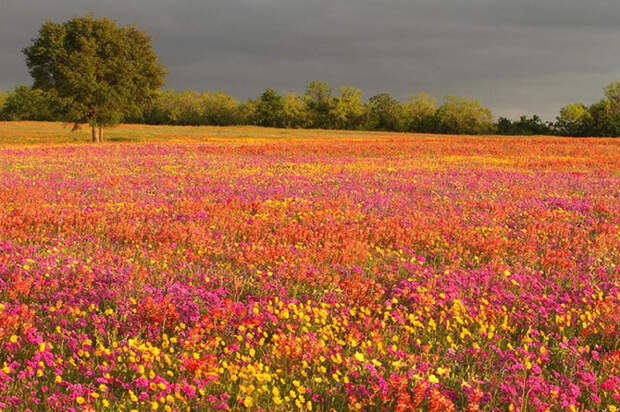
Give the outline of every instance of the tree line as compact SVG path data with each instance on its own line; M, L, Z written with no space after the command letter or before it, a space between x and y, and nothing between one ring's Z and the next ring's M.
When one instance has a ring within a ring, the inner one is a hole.
M199 92L192 90L176 91L172 90L158 91L150 102L138 110L123 116L120 120L124 122L157 125L215 125L219 126L242 125L253 125L284 128L309 128L463 134L540 135L587 136L620 136L620 82L612 83L604 89L604 96L600 101L589 106L581 103L570 104L561 108L555 122L544 121L538 116L521 116L517 121L501 117L495 123L491 112L476 100L453 96L446 96L440 105L436 97L423 92L412 96L403 103L387 93L378 94L364 101L360 90L351 86L343 86L335 90L326 82L312 81L307 86L304 94L291 93L281 94L272 89L266 89L258 98L241 101L223 92ZM57 106L42 90L27 86L19 86L9 92L0 92L0 120L63 121L64 115L56 110Z
M495 122L491 111L476 100L455 96L446 96L440 104L437 98L426 93L413 95L403 102L386 93L381 93L364 100L360 89L350 86L342 86L335 90L327 82L313 81L307 84L304 93L281 93L267 88L259 97L242 102L223 92L209 92L162 90L166 70L153 50L150 37L134 26L119 27L112 19L87 16L73 18L63 23L45 22L31 45L23 50L30 73L34 80L33 86L19 86L10 92L0 93L0 120L40 120L88 123L92 129L93 141L103 141L103 128L121 122L176 125L253 125L286 128L308 128L393 131L460 134L556 135L579 136L620 136L620 81L605 87L603 99L589 107L581 103L570 104L562 108L555 122L545 122L538 116L523 116L515 121L502 117Z

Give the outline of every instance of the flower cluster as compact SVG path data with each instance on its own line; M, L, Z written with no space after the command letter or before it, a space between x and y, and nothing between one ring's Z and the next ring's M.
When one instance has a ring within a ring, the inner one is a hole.
M619 304L620 144L610 140L433 137L425 138L375 138L240 139L136 144L12 146L0 150L0 410L277 410L427 410L431 411L482 410L615 410L620 402L620 309Z

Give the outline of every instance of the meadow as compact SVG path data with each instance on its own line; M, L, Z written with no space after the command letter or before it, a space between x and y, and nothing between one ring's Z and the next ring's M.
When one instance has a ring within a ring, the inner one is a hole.
M74 132L61 123L0 122L0 410L71 410L267 410L280 411L409 410L615 411L620 403L620 274L620 141L612 139L574 139L551 137L443 136L371 132L264 129L253 127L177 127L122 125L106 132L107 143L89 144L89 128Z

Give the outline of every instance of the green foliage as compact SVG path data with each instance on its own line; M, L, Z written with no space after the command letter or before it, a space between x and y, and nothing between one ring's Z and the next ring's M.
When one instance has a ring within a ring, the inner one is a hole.
M522 115L518 121L512 121L504 117L500 117L497 122L497 133L504 135L554 135L553 124L545 123L538 115L534 115L530 118L524 115Z
M34 80L34 87L45 91L56 103L61 110L65 119L74 122L87 122L92 126L106 126L118 123L123 117L135 115L149 102L158 88L162 86L165 72L151 46L151 38L134 27L118 27L110 18L97 19L89 15L74 18L62 24L47 22L42 25L38 35L24 52L27 65Z
M604 93L605 97L615 109L620 109L620 81L616 81L618 82L613 82L604 88Z
M142 118L146 124L199 125L218 125L222 126L238 124L242 122L239 102L231 96L221 92L207 92L201 93L191 90L176 92L172 90L157 93L155 98L144 111Z
M479 134L492 133L494 128L492 114L490 110L481 106L479 101L455 96L446 96L443 103L436 112L440 130L445 133Z
M161 91L156 94L151 103L146 106L143 112L143 121L148 124L174 124L172 120L172 114L178 102L176 98L176 93L172 90Z
M422 92L417 95L411 96L407 102L403 105L404 115L406 122L405 129L412 132L432 132L437 131L438 127L437 120L437 104L436 97L432 96L424 92Z
M361 97L362 91L352 86L341 86L339 90L340 94L334 99L333 104L330 110L330 128L343 129L357 129L361 128L364 122L364 118L365 112Z
M332 89L327 82L313 81L306 86L305 100L309 116L309 123L310 127L327 129L331 127L330 118L330 114L335 106L335 100L332 94Z
M5 95L4 103L0 106L2 109L0 113L0 119L13 121L24 120L46 121L55 120L58 115L55 110L53 101L50 100L47 95L40 90L25 86L17 86L13 91Z
M169 118L173 124L186 125L200 125L202 116L201 97L198 92L191 90L185 90L173 96L173 104L168 108L169 112Z
M590 122L589 128L592 135L603 136L620 136L620 82L614 82L604 88L604 97L600 102L596 103L589 108Z
M284 97L284 127L291 128L301 128L308 127L310 119L308 110L303 98L293 93L287 93Z
M620 112L616 106L614 109L614 105L610 100L603 99L589 107L590 123L588 126L588 134L596 136L620 136Z
M218 92L212 93L206 92L202 94L203 104L203 108L204 124L224 126L239 124L239 102L234 97L222 92Z
M556 126L560 134L568 136L584 136L588 134L588 127L592 121L592 117L586 106L581 103L574 103L561 107L560 114L557 118Z
M372 130L382 130L399 131L403 130L404 120L404 111L402 106L399 101L395 99L388 93L381 93L370 98L367 107L368 116L367 127Z
M2 119L2 116L4 105L8 96L8 93L3 91L0 91L0 119Z
M258 99L253 99L255 100L250 99L240 104L238 110L239 114L238 119L238 124L245 125L258 125Z
M284 101L283 97L272 89L268 88L264 92L260 97L258 101L257 111L258 119L258 125L272 127L284 127L285 121Z

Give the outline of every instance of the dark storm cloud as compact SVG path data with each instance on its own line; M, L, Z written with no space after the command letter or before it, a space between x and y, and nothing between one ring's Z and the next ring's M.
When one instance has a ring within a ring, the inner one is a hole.
M328 80L334 85L351 84L361 88L368 96L385 90L402 99L421 90L439 95L454 94L477 97L498 115L516 116L521 113L539 113L550 120L562 105L575 101L592 102L600 98L603 85L620 78L620 1L614 0L500 0L227 0L215 1L107 0L0 0L0 88L9 88L17 83L30 83L20 50L29 43L43 20L64 20L72 16L92 12L99 16L110 16L124 24L135 23L153 35L154 45L169 70L167 86L177 89L189 88L227 91L239 98L255 97L267 86L286 91L301 91L307 81L314 79Z

